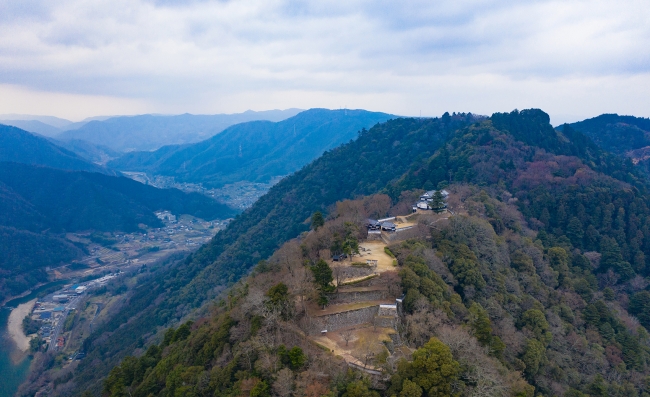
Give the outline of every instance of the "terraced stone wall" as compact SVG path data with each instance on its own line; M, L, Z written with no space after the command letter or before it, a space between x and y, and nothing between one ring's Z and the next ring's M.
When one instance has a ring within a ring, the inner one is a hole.
M314 331L319 332L323 330L333 331L344 328L365 323L372 323L373 319L378 314L379 308L378 304L364 308L321 316L313 319Z
M355 302L372 301L386 299L388 295L388 290L375 290L373 291L354 291L356 292L340 291L330 296L330 304L336 304L351 303Z

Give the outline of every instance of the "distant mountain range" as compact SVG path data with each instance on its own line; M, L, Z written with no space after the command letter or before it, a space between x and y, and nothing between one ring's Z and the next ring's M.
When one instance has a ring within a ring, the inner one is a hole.
M275 176L289 174L296 171L325 152L356 138L359 132L374 125L395 117L389 114L362 110L340 110L310 109L280 122L256 121L234 125L214 137L192 145L165 146L153 152L138 152L130 153L108 163L109 167L125 171L142 171L152 174L172 176L179 181L201 183L207 186L218 186L243 180L252 181L267 181Z
M73 122L69 120L52 116L31 115L25 114L0 114L0 122L6 125L5 121L38 121L42 123L56 128L60 130L66 129L78 123ZM94 117L83 120L81 123L89 121L96 118Z
M79 231L137 231L142 224L152 227L162 226L161 221L154 215L155 211L164 209L176 214L189 214L205 219L222 219L234 216L238 211L198 193L187 194L175 189L160 189L145 185L124 177L118 177L116 172L92 163L44 138L12 126L0 125L0 301L7 295L17 295L35 284L48 280L43 268L69 262L83 255L83 247L74 244L64 238L64 233ZM72 141L68 145L76 145L77 150L93 151L94 146L84 142Z
M301 110L295 109L256 112L252 111L236 114L198 115L185 114L173 116L147 115L113 117L103 121L91 121L76 129L65 131L55 137L59 141L83 140L96 145L102 145L117 151L125 152L139 150L155 150L165 145L194 143L210 137L219 133L228 127L238 123L256 120L262 120L279 121L295 115Z
M33 134L13 126L0 125L0 161L21 163L69 170L111 173L108 170L95 164L89 162L72 152L54 144L47 139Z
M169 116L165 115L107 116L91 117L79 122L75 122L51 116L39 116L19 114L0 114L0 124L14 126L33 133L55 139L73 150L79 147L85 147L78 154L94 162L98 157L89 154L88 145L107 148L115 152L126 152L136 150L155 150L165 145L194 143L210 137L237 123L257 120L280 121L300 113L301 109L287 109L285 110L249 111L234 114L194 115L188 114ZM86 145L75 144L71 146L65 145L69 141L87 141Z

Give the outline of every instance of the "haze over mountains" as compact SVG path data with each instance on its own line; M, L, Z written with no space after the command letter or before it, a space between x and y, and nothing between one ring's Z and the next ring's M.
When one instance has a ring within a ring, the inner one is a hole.
M176 215L189 214L206 220L231 218L237 211L198 193L187 194L176 190L162 190L119 176L118 171L90 162L105 163L106 159L121 154L110 149L81 140L59 141L36 135L12 126L0 125L0 205L2 209L0 219L4 241L0 252L4 259L0 265L10 272L0 281L0 295L14 294L46 279L41 269L78 258L82 251L64 237L64 233L84 231L113 232L131 232L140 230L140 226L159 227L161 223L152 212L166 209ZM177 156L191 153L193 162L185 160L191 180L202 182L196 174L204 173L206 184L264 179L293 172L325 151L357 136L358 132L390 117L386 114L361 111L336 111L314 110L303 112L284 124L265 121L243 123L229 129L222 140L218 136L197 145L198 152L193 145L186 146L188 152L180 151ZM200 124L220 128L221 117L183 115L178 117L143 116L138 120L170 121L163 129L173 130L181 123L188 121L182 131L192 130ZM273 117L280 117L287 112L261 112ZM128 124L134 118L123 118L116 123ZM235 117L255 117L252 111ZM58 145L60 144L82 154L85 158ZM5 285L9 278L22 281ZM43 248L29 251L31 245ZM158 155L159 151L139 154ZM210 120L217 120L216 127ZM135 140L138 133L132 133Z
M224 219L235 215L237 211L212 199L196 193L189 194L173 189L157 189L118 175L119 173L87 161L76 154L56 145L49 140L12 126L0 125L0 232L2 239L0 246L0 299L21 293L39 283L47 281L43 268L57 266L78 258L83 254L84 247L65 238L65 232L96 231L124 232L140 230L140 226L157 227L162 225L159 219L154 216L154 211L168 210L178 214L188 214L209 219Z
M275 176L287 175L299 169L323 153L357 137L358 132L394 117L388 114L361 110L338 110L312 109L280 122L257 121L238 124L209 139L192 145L180 146L166 146L153 152L138 152L130 153L110 162L107 166L124 171L141 171L157 175L174 176L178 181L200 183L206 186L218 186L243 180L255 182L267 181Z
M19 128L5 125L0 125L0 161L22 163L27 164L44 166L61 169L109 173L109 170L91 163L74 153L54 144L45 138L34 135Z

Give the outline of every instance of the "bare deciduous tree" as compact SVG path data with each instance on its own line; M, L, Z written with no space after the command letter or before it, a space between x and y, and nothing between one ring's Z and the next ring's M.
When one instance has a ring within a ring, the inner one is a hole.
M275 381L272 386L274 394L280 397L288 397L292 395L294 387L294 376L292 371L288 368L284 368L278 372L277 377Z
M340 334L342 338L346 343L346 345L347 347L349 342L352 338L353 334L351 329L346 329L342 331L341 332Z

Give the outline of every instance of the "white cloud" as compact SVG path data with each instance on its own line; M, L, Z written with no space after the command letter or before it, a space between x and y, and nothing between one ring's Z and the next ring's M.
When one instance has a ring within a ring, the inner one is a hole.
M448 110L488 113L538 105L552 114L585 117L607 111L649 116L649 100L641 93L650 89L650 9L645 1L441 1L316 1L290 2L277 0L225 1L168 1L100 0L23 1L21 7L9 0L0 1L0 84L10 84L28 92L48 92L70 98L98 98L135 111L214 113L286 107L358 107L412 115L420 113L436 115ZM44 101L34 100L30 106L10 111L35 113L29 107L48 109ZM55 112L62 112L67 102L62 98ZM87 108L97 114L111 113ZM69 99L69 108L77 106Z

